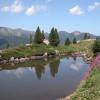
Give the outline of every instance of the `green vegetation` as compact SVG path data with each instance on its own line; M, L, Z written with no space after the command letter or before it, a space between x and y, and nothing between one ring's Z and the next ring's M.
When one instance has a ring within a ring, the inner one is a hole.
M30 43L31 45L33 41L32 34L30 34Z
M90 74L88 80L84 80L81 85L76 92L72 95L70 100L100 100L100 68L95 68Z
M71 44L71 42L68 37L65 42L65 45L67 45Z
M73 43L74 44L78 43L77 42L77 40L74 36Z
M86 39L90 39L91 38L89 33L85 33L83 39L85 40Z
M34 42L38 44L43 43L44 37L44 32L42 30L42 33L40 29L39 26L36 30L34 38Z
M96 39L96 40L93 45L93 48L92 49L94 54L100 53L100 39Z
M0 54L2 57L3 58L7 59L13 56L14 57L22 57L29 56L37 54L42 54L46 52L54 52L55 50L59 50L60 54L67 54L75 52L81 52L85 53L89 56L93 55L92 52L91 48L93 43L93 41L88 41L90 42L84 41L81 42L76 44L64 45L60 45L56 47L57 46L53 46L49 45L48 46L42 43L43 44L35 44L35 43L31 45L33 46L28 46L28 47L24 45L20 45L19 47L11 48L3 50L1 54Z
M58 45L60 41L57 29L55 29L54 26L51 30L49 37L49 39L50 45L54 46L58 46Z

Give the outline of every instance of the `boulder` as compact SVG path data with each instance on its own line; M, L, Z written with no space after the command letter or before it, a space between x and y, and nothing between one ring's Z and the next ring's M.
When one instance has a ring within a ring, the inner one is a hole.
M27 57L25 57L25 60L28 61L30 59Z
M35 59L35 56L31 56L30 59L33 60Z
M19 63L19 59L17 57L14 61L14 63Z
M25 62L25 58L21 58L18 60L22 63Z
M12 62L14 62L14 57L11 57L9 61Z
M55 50L55 54L58 55L59 55L59 51L57 50Z
M46 51L43 56L46 57L48 56L48 53Z
M3 60L3 63L6 64L7 62L7 60Z

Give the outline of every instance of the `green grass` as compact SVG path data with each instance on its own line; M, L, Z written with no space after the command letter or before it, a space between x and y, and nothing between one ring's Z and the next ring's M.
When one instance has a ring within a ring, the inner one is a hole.
M59 50L60 53L62 53L66 54L64 53L68 54L73 52L77 52L80 51L85 53L89 56L93 55L92 54L91 47L93 43L93 41L88 41L90 42L84 41L81 42L77 44L65 45L67 46L64 45L56 47L50 46L51 45L48 46L44 44L33 44L33 46L29 47L27 47L23 45L13 48L11 48L4 50L3 51L0 55L3 56L1 57L7 59L13 56L16 57L21 57L30 56L36 54L48 52L54 52L55 50Z
M100 68L95 68L90 74L88 79L84 81L83 82L76 92L72 95L70 100L100 100Z

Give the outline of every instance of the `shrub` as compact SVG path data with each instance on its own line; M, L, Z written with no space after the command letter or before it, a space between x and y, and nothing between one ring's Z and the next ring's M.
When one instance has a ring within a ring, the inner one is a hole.
M100 53L100 39L96 39L93 45L93 46L92 50L95 55L98 53Z

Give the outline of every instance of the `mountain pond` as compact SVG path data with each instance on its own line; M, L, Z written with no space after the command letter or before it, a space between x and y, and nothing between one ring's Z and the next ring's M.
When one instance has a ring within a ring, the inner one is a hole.
M63 57L57 57L46 59L29 61L27 62L15 65L13 64L4 65L0 65L0 100L57 100L60 98L62 98L69 95L74 92L80 83L84 76L86 72L89 68L89 64L86 63L82 57L77 57L65 56Z

